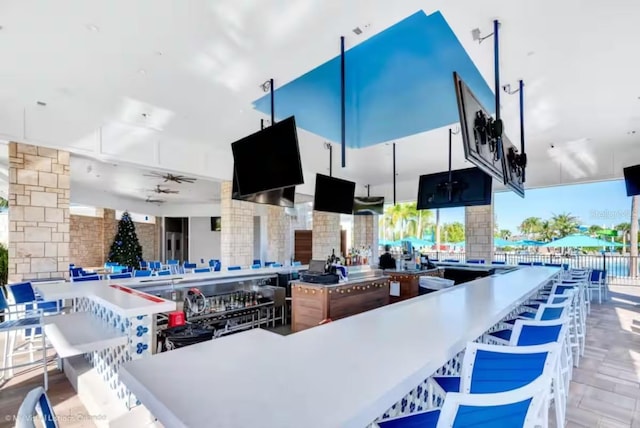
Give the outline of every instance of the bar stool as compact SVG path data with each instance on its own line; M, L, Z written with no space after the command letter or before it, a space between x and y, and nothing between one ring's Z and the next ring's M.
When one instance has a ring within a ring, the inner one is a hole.
M20 407L17 414L15 428L36 428L34 415L36 412L42 421L42 426L49 428L58 428L57 420L50 402L45 391L42 387L40 387L33 389L27 394Z

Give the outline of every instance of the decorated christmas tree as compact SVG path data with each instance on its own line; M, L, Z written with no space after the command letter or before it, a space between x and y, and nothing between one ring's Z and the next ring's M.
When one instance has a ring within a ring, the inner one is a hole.
M139 263L142 259L142 248L138 240L135 230L135 226L128 212L124 211L118 225L118 230L110 249L108 260L110 262L116 262L123 266L127 266L133 268L139 268Z

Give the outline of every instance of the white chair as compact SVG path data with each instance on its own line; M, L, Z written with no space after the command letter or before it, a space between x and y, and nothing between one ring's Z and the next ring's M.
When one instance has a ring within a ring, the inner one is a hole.
M0 291L0 311L4 311L5 317L5 321L0 323L0 332L6 333L4 344L2 362L2 379L7 379L13 377L13 369L27 366L35 364L42 363L44 374L44 385L45 391L48 387L48 377L46 359L46 343L44 330L41 335L41 341L42 360L34 361L17 365L13 365L13 360L15 344L15 333L19 330L42 328L42 310L36 308L30 311L22 311L15 309L15 305L10 305L7 301L1 289Z

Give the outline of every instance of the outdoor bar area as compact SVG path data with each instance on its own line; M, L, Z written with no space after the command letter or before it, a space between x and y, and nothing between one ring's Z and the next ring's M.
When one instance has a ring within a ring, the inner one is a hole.
M0 100L0 427L225 428L640 427L640 221L640 134L632 129L640 112L632 90L640 63L629 55L639 37L640 4L597 6L514 2L501 6L485 0L372 2L365 8L348 2L165 2L56 2L55 6L8 0L0 26L0 41L9 59L0 66L5 83ZM598 211L630 202L630 213ZM602 33L616 42L616 50L601 41ZM562 186L593 186L602 182L598 191Z

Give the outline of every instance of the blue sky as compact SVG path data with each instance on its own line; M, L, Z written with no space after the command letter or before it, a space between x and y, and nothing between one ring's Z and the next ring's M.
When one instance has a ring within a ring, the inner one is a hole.
M579 218L582 225L590 225L595 224L606 227L630 221L631 198L626 196L624 180L613 181L527 190L525 199L521 198L512 192L502 192L494 194L494 208L498 224L500 229L508 229L517 234L518 226L525 217L539 217L543 219L549 219L553 214L567 212ZM440 209L441 222L448 222L458 221L464 223L464 208Z

